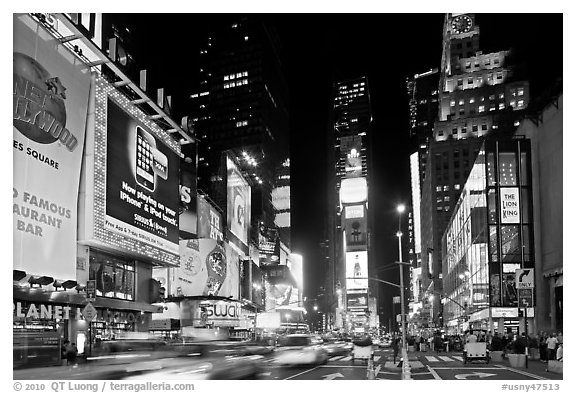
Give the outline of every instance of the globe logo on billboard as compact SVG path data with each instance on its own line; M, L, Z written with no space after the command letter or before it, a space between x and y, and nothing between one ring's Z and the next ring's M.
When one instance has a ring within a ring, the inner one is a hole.
M13 125L21 133L28 138L40 144L49 144L59 141L70 151L74 150L78 144L78 140L66 127L66 110L64 101L66 88L62 84L59 77L53 77L39 62L24 54L14 51L13 58L13 74L14 78L13 101Z

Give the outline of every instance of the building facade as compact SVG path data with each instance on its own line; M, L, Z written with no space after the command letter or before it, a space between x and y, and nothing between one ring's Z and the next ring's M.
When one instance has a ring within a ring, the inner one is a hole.
M462 332L470 328L503 332L514 331L518 333L527 327L529 333L535 332L534 302L530 292L534 286L534 279L531 288L524 289L518 285L518 272L533 272L536 265L534 235L531 150L530 141L526 139L496 139L488 138L484 143L476 159L472 170L465 184L443 237L443 293L437 297L443 297L443 315L446 326L453 331Z
M421 218L422 222L422 279L424 291L441 291L441 280L443 255L441 239L483 140L487 135L504 134L510 135L519 124L529 103L529 85L511 62L510 50L484 54L480 49L479 41L480 29L473 14L447 14L444 21L443 44L439 81L438 116L434 124L433 138L429 146L422 190ZM440 301L437 296L433 302L425 305L430 308L433 326L440 325L441 307Z

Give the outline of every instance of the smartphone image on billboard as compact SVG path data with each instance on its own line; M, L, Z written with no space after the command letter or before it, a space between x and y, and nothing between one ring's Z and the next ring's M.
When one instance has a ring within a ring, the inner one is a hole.
M156 150L154 137L139 126L136 126L136 182L143 187L150 191L154 191L155 187L155 173L153 167L153 151Z

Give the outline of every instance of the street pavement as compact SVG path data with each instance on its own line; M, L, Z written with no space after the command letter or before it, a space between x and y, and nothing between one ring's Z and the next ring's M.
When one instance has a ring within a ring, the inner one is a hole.
M411 379L416 380L563 380L562 375L546 371L546 364L536 360L529 360L528 368L510 367L508 360L498 361L492 361L488 364L481 362L475 362L463 364L461 352L437 353L429 351L427 352L411 352L408 356L411 368ZM261 376L263 379L282 380L368 380L367 365L365 361L355 361L349 356L334 356L324 365L293 368L289 368L273 365L272 359ZM399 365L399 358L394 364L391 349L375 349L374 358L375 380L402 380L402 369Z

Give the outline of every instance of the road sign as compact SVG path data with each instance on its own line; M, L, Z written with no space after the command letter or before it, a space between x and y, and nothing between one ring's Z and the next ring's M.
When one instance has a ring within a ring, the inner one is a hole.
M534 268L523 268L521 269L516 269L516 289L523 289L534 288Z
M93 303L88 303L84 308L82 311L82 314L85 320L90 323L96 316L97 312L96 308L91 304Z
M531 289L519 288L518 291L518 300L519 302L518 307L520 308L524 308L533 307L533 290Z
M96 280L88 280L86 284L86 297L88 301L94 301L96 298Z

